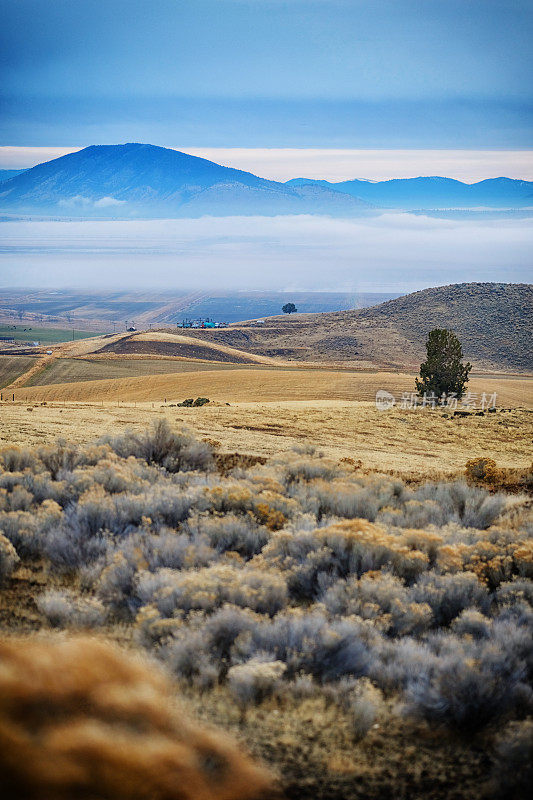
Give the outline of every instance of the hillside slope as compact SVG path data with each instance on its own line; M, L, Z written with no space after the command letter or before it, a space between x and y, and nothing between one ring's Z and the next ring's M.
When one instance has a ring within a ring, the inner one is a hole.
M453 329L461 340L465 356L478 370L533 371L533 359L531 351L533 308L533 286L528 284L470 283L451 285L423 290L369 308L316 315L296 315L292 317L271 317L259 328L250 323L235 325L226 330L214 331L193 331L192 335L206 339L214 339L242 351L297 361L342 362L364 366L382 366L398 368L416 368L422 359L427 332L436 327Z

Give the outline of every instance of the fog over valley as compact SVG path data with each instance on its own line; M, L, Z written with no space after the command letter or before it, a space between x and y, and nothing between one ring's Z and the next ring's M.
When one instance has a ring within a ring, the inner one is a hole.
M194 288L404 291L455 282L484 280L521 282L529 279L533 246L532 220L513 215L499 219L496 225L492 219L446 219L402 213L386 213L368 218L340 219L316 216L239 217L133 221L52 221L14 220L1 222L2 240L0 247L0 286L85 286L142 288L147 287Z

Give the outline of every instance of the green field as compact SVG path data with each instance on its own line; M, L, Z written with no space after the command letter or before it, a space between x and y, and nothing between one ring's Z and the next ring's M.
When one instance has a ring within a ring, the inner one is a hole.
M92 337L102 335L98 333L71 329L49 328L43 328L31 326L17 325L0 325L0 337L13 337L16 342L27 342L38 341L42 344L51 344L64 342ZM9 343L0 343L1 344L8 346Z
M34 357L28 356L0 356L0 389L8 385L33 365L34 361Z

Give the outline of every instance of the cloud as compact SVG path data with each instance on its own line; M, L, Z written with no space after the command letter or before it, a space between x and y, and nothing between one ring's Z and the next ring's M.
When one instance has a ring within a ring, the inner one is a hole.
M104 208L120 206L126 204L126 201L122 201L110 196L105 196L94 202L94 208Z
M296 177L305 177L335 181L357 178L375 180L431 175L445 176L468 182L503 176L533 181L533 150L397 150L310 148L187 148L182 149L188 153L225 165L251 172L270 179L283 181ZM28 147L0 146L0 169L25 168L82 149L73 147Z
M270 179L283 181L296 177L304 177L334 181L354 179L384 180L422 176L444 176L471 183L484 179L503 176L533 181L533 150L386 150L307 148L186 148L186 152L229 166L249 171Z
M0 223L0 286L82 287L275 289L389 291L405 291L463 281L487 281L518 282L530 280L533 231L530 219L512 218L468 221L389 213L371 218L345 220L308 216L265 218L207 218L188 220L35 222L17 221Z

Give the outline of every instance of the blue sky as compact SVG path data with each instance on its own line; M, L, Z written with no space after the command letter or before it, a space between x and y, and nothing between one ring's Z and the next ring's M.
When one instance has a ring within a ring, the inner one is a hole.
M532 146L533 2L525 0L196 0L1 0L0 146L81 146L92 143L142 141L182 148L348 148L527 149Z

